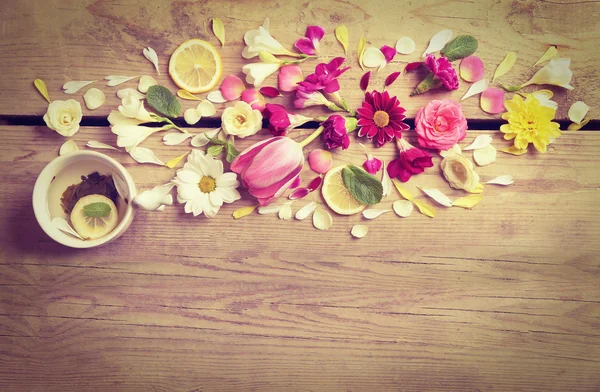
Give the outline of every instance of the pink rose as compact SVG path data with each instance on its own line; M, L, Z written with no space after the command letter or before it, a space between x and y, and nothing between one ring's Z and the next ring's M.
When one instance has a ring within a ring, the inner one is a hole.
M415 128L418 135L418 141L421 147L442 150L447 150L466 137L467 122L462 112L461 106L458 102L451 100L433 100L418 111L415 121Z

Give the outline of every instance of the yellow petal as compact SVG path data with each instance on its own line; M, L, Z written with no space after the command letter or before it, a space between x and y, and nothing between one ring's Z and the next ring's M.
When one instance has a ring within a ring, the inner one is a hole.
M167 167L171 169L175 168L186 156L189 152L187 152L179 156L168 161L165 165Z
M429 217L434 218L436 214L436 210L430 205L427 203L417 200L413 200L413 202L417 207L421 213Z
M225 44L225 30L224 25L221 19L216 17L212 19L212 25L213 31L215 35L221 43L222 46L226 45Z
M347 55L348 51L348 46L349 34L347 26L343 25L339 25L335 30L335 35L338 41L343 46L345 54Z
M497 150L499 151L513 155L515 155L519 156L525 154L527 151L527 149L520 149L514 146L512 146L505 148Z
M364 72L365 68L362 61L363 54L366 48L366 37L362 36L358 44L358 50L357 48L358 56L358 61L360 66L363 70Z
M410 192L399 184L396 180L392 180L396 188L402 197L406 199L406 200L413 201L414 197Z
M198 97L192 94L186 90L181 89L177 91L177 95L181 98L187 100L191 100L200 101L202 100Z
M458 207L464 208L468 208L468 209L472 208L477 204L483 199L483 195L481 194L474 194L472 195L467 196L460 198L459 198L453 201L453 206Z
M480 183L477 186L469 191L470 193L479 194L483 193L484 187L484 185Z
M233 212L233 218L237 220L249 215L257 209L259 205L250 205L252 206L248 206L242 207Z
M535 66L536 66L544 62L549 60L554 57L556 57L558 53L557 48L556 46L550 46L547 50L534 65Z
M40 93L48 102L48 103L52 103L51 102L48 92L47 87L44 81L40 79L34 79L34 84L36 88Z
M505 74L512 68L515 63L517 59L517 54L514 52L508 52L504 59L498 66L495 72L492 80L494 80L499 77L503 76Z
M576 131L580 130L583 126L587 125L591 119L591 117L587 117L580 123L573 123L569 125L567 130L570 131Z

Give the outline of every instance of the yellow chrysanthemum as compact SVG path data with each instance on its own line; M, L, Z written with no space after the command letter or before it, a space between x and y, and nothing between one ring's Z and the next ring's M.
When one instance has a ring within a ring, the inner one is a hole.
M535 96L531 95L525 100L520 96L516 94L511 100L505 101L505 106L508 111L502 115L503 119L508 121L508 124L501 125L500 129L504 134L506 140L514 140L514 146L518 149L522 150L527 149L529 143L533 143L534 147L541 152L546 152L548 144L552 142L561 135L558 123L553 121L556 111L555 109L547 106L543 106Z

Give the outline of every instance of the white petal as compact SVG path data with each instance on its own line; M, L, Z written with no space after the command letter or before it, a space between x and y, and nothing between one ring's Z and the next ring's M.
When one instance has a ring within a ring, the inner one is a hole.
M284 220L288 220L292 218L292 212L291 203L287 202L280 209L278 213L278 215L279 219Z
M428 54L439 51L452 39L453 34L451 30L447 29L439 32L434 35L431 39L427 48L421 57L425 57Z
M158 84L156 80L152 77L150 76L144 75L140 77L138 84L138 90L142 93L147 93L147 92L150 87Z
M88 141L86 144L87 147L97 149L109 149L119 151L119 149L110 145L101 142L95 141Z
M166 165L160 160L156 156L150 149L142 147L135 147L129 151L130 156L139 163L148 163L162 166Z
M223 97L223 96L220 90L216 90L211 92L207 95L207 99L211 102L216 103L223 103L228 101Z
M453 146L448 150L440 150L439 153L440 156L445 158L446 157L449 155L456 154L461 154L462 152L462 150L458 144L456 144Z
M187 124L192 125L196 124L201 118L201 116L199 112L194 108L189 108L191 109L187 109L184 113L184 120L185 120Z
M172 197L169 193L175 184L169 183L152 188L151 190L147 190L137 195L134 200L134 203L144 209L149 211L158 210L162 206L167 205L171 205L173 201Z
M489 81L486 79L482 79L472 84L465 94L461 99L461 101L466 99L470 97L481 93L486 89L487 89L489 85Z
M184 212L186 213L190 213L192 212L193 200L189 200L191 201L186 202L184 208Z
M121 176L120 174L113 172L112 175L114 184L118 194L124 199L124 200L129 199L129 195L128 186L126 182Z
M416 47L414 40L409 37L401 37L397 42L395 46L395 48L398 53L406 55L411 54L415 51Z
M411 202L407 200L398 200L393 203L393 209L396 214L401 217L409 217L412 212L414 208L412 202Z
M481 166L485 166L490 164L496 161L497 151L492 145L487 145L485 148L478 149L473 152L473 158L477 165Z
M60 217L54 217L56 218L52 219L52 224L58 229L62 231L79 239L83 240L83 239L70 225L64 218Z
M175 132L177 133L172 133L166 134L163 138L163 144L171 146L181 144L189 138L194 136L195 135L189 133Z
M131 88L123 88L125 89L121 89L116 92L117 97L122 100L126 97L130 95L134 95L137 99L141 100L146 98L146 96L138 91L138 90Z
M333 223L333 219L329 212L322 208L315 209L313 216L313 223L314 227L320 230L326 230L331 227Z
M207 137L214 138L220 132L221 128L218 128L213 130L201 133L192 138L191 143L192 147L202 147L209 143L210 141Z
M512 175L504 175L497 177L487 182L487 184L501 185L508 186L506 185L511 185L515 182Z
M216 207L220 207L222 206L224 201L220 193L214 191L210 193L209 194L209 199L211 204Z
M160 212L164 211L165 207L165 205L162 205L158 207L155 211L160 211Z
M364 67L372 68L379 67L386 64L386 60L385 56L381 51L381 50L375 47L369 47L364 51L362 59Z
M360 225L354 225L351 230L351 235L356 238L362 238L366 236L368 232L368 226L358 224Z
M200 182L202 175L196 171L183 169L184 170L178 170L177 174L177 178L181 180L183 182L189 184L193 184L197 186Z
M129 76L110 75L103 78L108 81L106 86L112 87L116 86L136 78L139 76L133 76L129 77Z
M477 136L475 140L468 146L462 149L463 151L480 149L481 148L488 146L492 141L493 140L492 136L485 134L487 135L481 135Z
M436 189L430 189L420 188L424 193L435 201L439 204L444 206L447 207L451 207L452 203L450 199L444 194L440 191Z
M73 94L75 93L84 87L90 84L94 83L94 81L69 81L62 86L64 93L69 94Z
M374 219L387 212L389 212L392 210L384 209L379 209L371 208L369 209L365 209L362 213L363 217L367 219Z
M389 195L394 187L390 177L389 176L385 162L383 162L382 184L383 190L383 195L384 197Z
M280 204L270 204L270 205L258 207L258 213L262 215L273 214L277 214L282 207L282 205Z
M231 187L236 188L239 186L239 182L237 179L237 173L227 172L218 177L216 181L217 187L222 187L229 188Z
M580 124L583 120L585 116L588 112L590 108L588 105L581 101L576 101L578 102L573 103L570 108L568 112L568 116L571 121L575 123Z
M219 192L225 204L226 203L232 203L237 200L241 199L241 196L237 189L229 187L221 187L217 186L217 192Z
M100 107L104 104L105 100L105 96L103 92L96 88L92 88L88 90L83 96L86 106L90 110L94 110Z
M143 53L144 57L150 61L154 66L158 74L160 75L160 71L158 65L158 57L154 49L150 47L148 47L143 49Z
M78 150L78 148L74 140L69 140L66 142L60 147L59 154L61 156Z
M190 184L184 183L174 180L177 187L178 200L181 204L182 201L186 202L187 201L191 201L199 195L200 191L197 184Z
M200 102L197 107L196 109L201 116L212 116L216 113L216 109L213 104L213 103L208 100L203 100L205 101Z
M206 195L202 193L201 193L195 197L191 202L191 209L194 216L197 216L201 214L208 205L208 201Z
M306 218L316 209L317 205L317 203L313 201L307 204L300 209L296 212L295 217L298 220L302 220Z

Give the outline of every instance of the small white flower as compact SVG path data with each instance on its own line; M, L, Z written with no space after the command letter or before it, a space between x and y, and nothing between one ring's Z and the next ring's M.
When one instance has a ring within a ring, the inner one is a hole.
M261 85L267 77L276 72L281 67L282 63L270 63L258 62L244 65L242 68L243 73L246 75L246 82L253 85L257 87Z
M527 82L520 87L524 87L533 84L545 84L559 86L571 90L575 88L569 84L571 81L573 74L569 67L571 62L569 58L552 59L548 64L541 69Z
M216 159L200 150L195 149L191 152L186 163L182 169L178 170L177 175L172 182L177 186L178 200L179 203L185 203L185 212L197 216L202 213L207 217L215 217L223 203L232 203L241 198L237 188L239 185L236 174L231 172L223 173L223 164L220 160Z
M118 108L119 112L126 117L139 120L143 122L153 122L155 121L144 107L143 102L134 95L130 94L125 96L122 100L122 104Z
M262 127L262 114L257 110L252 109L251 105L245 102L240 101L235 103L234 106L225 109L222 115L222 128L225 134L237 136L242 138L256 134Z
M248 31L244 36L244 41L247 46L243 49L242 56L247 59L257 57L260 51L265 51L275 55L295 55L288 50L284 48L282 44L272 37L268 30L269 21L265 19L265 23L257 29Z
M67 137L73 136L79 129L79 125L82 118L82 109L80 103L72 99L64 101L60 100L56 100L49 104L47 112L43 118L47 126L61 135Z

